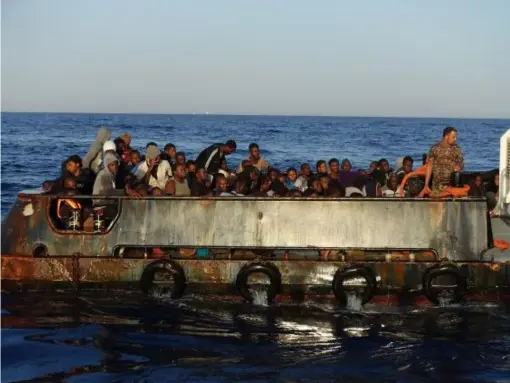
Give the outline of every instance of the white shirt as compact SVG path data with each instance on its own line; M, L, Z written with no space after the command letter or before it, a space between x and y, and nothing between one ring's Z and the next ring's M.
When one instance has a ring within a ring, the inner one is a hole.
M156 187L164 190L167 183L173 175L171 167L167 160L161 160L158 166L157 173L157 180L151 175L149 179L149 187ZM135 175L138 180L142 180L145 176L148 170L148 166L147 161L142 161L136 169Z

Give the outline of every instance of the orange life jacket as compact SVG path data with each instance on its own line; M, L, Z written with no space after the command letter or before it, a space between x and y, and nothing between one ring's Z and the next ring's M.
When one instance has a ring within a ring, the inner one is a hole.
M70 207L71 209L76 210L78 209L81 210L81 204L78 202L72 199L59 199L57 203L57 217L61 219L65 217L62 217L60 211L62 204L64 204Z

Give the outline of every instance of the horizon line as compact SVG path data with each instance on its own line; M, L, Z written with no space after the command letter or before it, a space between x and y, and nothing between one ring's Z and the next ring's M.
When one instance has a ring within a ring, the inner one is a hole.
M416 115L414 116L406 116L402 115L398 116L392 115L351 115L305 114L277 114L235 113L197 112L178 113L176 112L168 112L164 113L160 112L156 113L146 112L74 112L52 111L14 111L2 110L1 113L24 114L85 114L108 115L147 115L180 116L190 116L194 115L203 116L230 116L253 117L310 117L333 118L378 118L401 119L457 119L480 120L490 119L491 120L510 120L510 116L506 117L483 117L465 116L467 117L458 116L454 117L440 116L429 117Z

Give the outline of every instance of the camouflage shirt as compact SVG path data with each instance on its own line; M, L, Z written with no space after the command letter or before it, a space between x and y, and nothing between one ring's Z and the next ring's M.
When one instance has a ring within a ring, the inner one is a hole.
M429 154L429 159L433 166L433 173L432 186L433 190L440 190L450 185L451 174L453 173L455 166L460 166L464 161L461 149L456 145L451 146L441 141L431 147Z

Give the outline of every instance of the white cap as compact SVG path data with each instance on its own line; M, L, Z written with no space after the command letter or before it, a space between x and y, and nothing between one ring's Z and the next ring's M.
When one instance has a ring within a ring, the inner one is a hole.
M116 146L114 142L112 141L106 141L103 146L103 153L109 150L111 150L116 151Z

